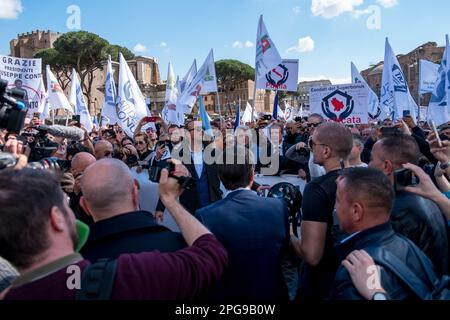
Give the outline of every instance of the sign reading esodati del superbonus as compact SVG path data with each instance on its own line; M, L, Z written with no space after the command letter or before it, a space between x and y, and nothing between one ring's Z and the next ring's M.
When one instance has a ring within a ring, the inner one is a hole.
M322 115L326 121L333 121L351 125L360 124L367 124L369 120L368 117L368 88L363 84L348 84L346 85L312 87L310 90L310 109L311 113L317 113Z

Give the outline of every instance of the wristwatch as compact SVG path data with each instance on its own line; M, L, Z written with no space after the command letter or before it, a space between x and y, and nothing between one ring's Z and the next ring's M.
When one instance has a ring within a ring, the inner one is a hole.
M450 162L448 162L444 164L440 164L440 168L445 171L446 170L450 167Z
M377 292L373 295L372 300L375 301L384 301L388 300L387 297L386 293L381 292Z

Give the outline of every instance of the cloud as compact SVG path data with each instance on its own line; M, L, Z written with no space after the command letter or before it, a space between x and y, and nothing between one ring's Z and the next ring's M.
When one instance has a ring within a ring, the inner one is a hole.
M134 52L143 53L141 52L146 52L148 50L145 45L144 45L140 43L138 43L133 49Z
M342 78L335 78L322 75L318 75L320 76L304 77L299 77L299 82L311 81L326 80L330 80L333 85L343 84L347 84L351 83L351 79L350 77Z
M0 19L17 19L19 12L20 14L23 10L23 6L22 8L21 0L1 0L0 3Z
M301 12L301 8L298 6L296 6L292 8L292 10L294 14L295 15L299 15Z
M314 49L315 44L313 39L309 36L306 37L298 39L298 44L292 47L287 50L288 53L292 52L296 52L299 53L313 51Z
M247 40L244 45L246 49L247 48L252 48L254 45L251 41Z
M160 45L160 47L167 47L167 43L165 42L161 42Z
M232 45L233 48L242 49L243 47L243 46L242 42L238 41L235 41Z
M398 0L377 0L376 2L385 8L390 8L395 6L398 5Z
M354 11L354 8L362 4L363 4L364 0L312 0L311 11L314 16L320 16L324 18L329 19L336 17L346 12L350 12ZM380 0L383 1L390 1L388 0ZM389 0L392 1L396 0Z

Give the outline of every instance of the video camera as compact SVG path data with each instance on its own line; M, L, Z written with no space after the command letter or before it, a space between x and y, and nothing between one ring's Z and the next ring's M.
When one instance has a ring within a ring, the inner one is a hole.
M196 182L193 178L189 177L177 177L172 174L175 170L175 166L173 163L165 161L160 161L157 166L151 166L148 171L149 173L149 180L155 183L159 183L161 176L161 171L166 168L169 172L169 177L175 178L182 187L182 188L186 190L190 190L196 186Z
M56 173L61 172L63 173L68 172L71 167L71 161L66 160L62 160L55 158L46 158L36 162L28 163L27 167L34 169L39 169L51 171ZM7 168L16 167L17 159L12 154L8 153L3 153L3 151L0 155L0 170Z
M26 94L25 90L15 88L13 89L7 89L8 82L0 79L0 129L6 129L12 133L19 133L22 129L24 125L25 120L27 113L27 109L24 100Z

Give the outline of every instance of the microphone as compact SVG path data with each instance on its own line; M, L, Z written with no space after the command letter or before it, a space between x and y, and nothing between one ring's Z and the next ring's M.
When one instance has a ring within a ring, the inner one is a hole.
M36 129L42 132L48 133L56 137L60 137L78 141L83 140L85 134L83 130L79 128L56 125L50 126L45 125L41 125L36 127Z

